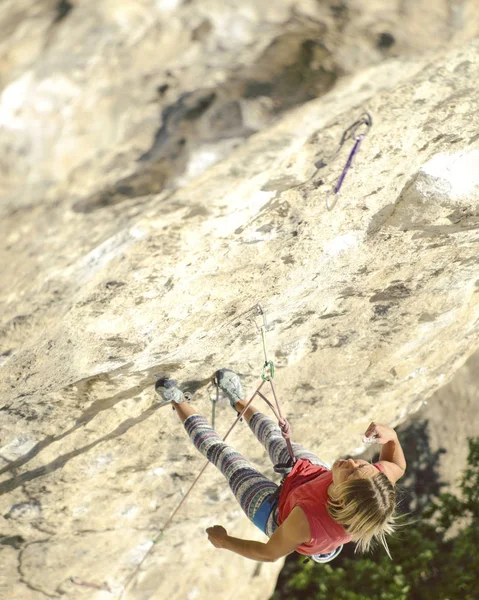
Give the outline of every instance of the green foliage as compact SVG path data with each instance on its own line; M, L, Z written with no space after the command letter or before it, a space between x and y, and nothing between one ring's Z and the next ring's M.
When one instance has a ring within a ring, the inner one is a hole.
M388 541L393 561L388 558L384 551L378 549L370 555L339 558L332 563L324 565L314 563L302 564L303 558L297 564L287 563L279 585L271 600L393 600L479 600L479 438L469 439L469 450L467 466L462 475L459 496L446 493L441 494L423 510L421 515L407 517L406 522Z

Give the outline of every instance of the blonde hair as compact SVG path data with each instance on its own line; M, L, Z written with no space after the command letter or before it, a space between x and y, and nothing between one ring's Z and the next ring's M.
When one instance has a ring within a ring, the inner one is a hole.
M327 506L328 513L334 520L343 526L348 534L357 545L356 550L365 553L378 542L383 546L390 558L391 558L385 535L391 535L396 529L396 491L394 486L384 473L379 472L375 477L349 480L338 485Z

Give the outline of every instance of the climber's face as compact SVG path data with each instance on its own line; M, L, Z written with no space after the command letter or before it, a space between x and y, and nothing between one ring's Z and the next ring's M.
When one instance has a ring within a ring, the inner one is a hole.
M355 459L352 458L348 459L339 459L334 463L332 468L333 480L334 485L338 485L345 482L353 479L368 478L372 477L379 472L372 464L367 461L360 459Z

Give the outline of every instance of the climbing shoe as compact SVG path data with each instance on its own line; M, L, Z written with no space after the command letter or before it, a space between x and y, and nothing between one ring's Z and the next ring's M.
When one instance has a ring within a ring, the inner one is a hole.
M161 378L156 382L155 387L155 391L165 402L172 403L178 403L189 402L190 398L188 393L184 394L178 387L178 383L176 380L165 378Z
M216 371L214 379L215 379L215 384L219 387L229 400L231 406L235 409L235 404L240 400L244 400L244 396L240 378L234 371L224 368Z
M321 563L326 563L331 561L335 559L340 553L343 547L342 545L341 545L333 551L327 554L321 554L311 555L310 557L314 562Z

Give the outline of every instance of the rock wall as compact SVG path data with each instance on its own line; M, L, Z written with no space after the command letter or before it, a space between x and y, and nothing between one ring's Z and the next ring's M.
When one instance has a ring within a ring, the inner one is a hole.
M1 187L1 380L0 497L2 598L33 600L46 597L159 599L268 598L280 564L257 564L214 549L208 543L203 529L217 521L239 536L263 539L242 515L219 474L209 469L164 537L153 548L151 543L203 465L171 411L159 405L151 387L159 375L172 375L192 394L200 412L211 412L209 380L215 369L228 365L241 372L250 391L258 382L264 357L254 317L257 302L267 312L269 353L277 368L277 387L296 439L328 460L359 447L360 435L371 419L397 424L447 381L478 346L479 320L477 267L479 176L478 92L479 51L473 2L408 2L292 3L183 3L165 0L124 3L104 0L95 2L3 2L1 12ZM337 151L342 134L365 109L374 119L333 211L326 208L351 147ZM271 466L243 424L234 431L230 441L273 478ZM218 407L217 428L224 433L234 417L227 406Z

